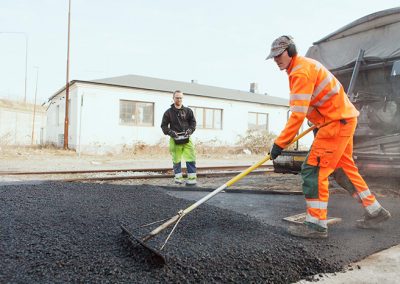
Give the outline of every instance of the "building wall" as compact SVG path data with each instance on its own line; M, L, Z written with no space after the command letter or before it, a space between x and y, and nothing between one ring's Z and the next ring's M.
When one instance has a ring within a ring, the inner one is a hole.
M64 125L65 115L65 90L52 99L49 103L47 111L47 118L46 129L47 127L46 136L46 143L56 145L62 148L63 144ZM69 91L70 103L72 104L76 103L77 91L76 85L72 85ZM70 106L70 114L69 119L73 121L75 120L76 113ZM69 139L72 139L73 135L70 129L74 127L70 122L69 134Z
M118 152L125 146L130 146L136 143L141 142L148 144L167 143L168 137L163 134L160 127L163 115L172 103L172 94L165 92L117 87L79 83L75 83L70 90L70 108L69 147L79 152L94 153ZM222 109L223 116L222 129L197 129L192 137L195 142L200 141L204 142L211 141L225 145L234 145L238 139L238 135L244 135L248 127L248 112L269 113L269 131L278 134L283 128L286 122L288 107L280 106L271 106L261 104L195 96L185 94L183 102L185 106L190 106ZM139 126L123 125L119 123L120 100L128 100L154 103L154 126ZM63 92L53 99L48 110L48 131L47 140L51 143L60 145L59 141L64 131L63 126L65 106ZM55 123L57 119L57 106L59 106L59 124Z
M31 145L32 141L32 130L34 130L33 145L41 144L45 135L46 115L45 110L39 105L36 106L34 127L33 124L33 105L19 102L4 100L0 100L0 144L5 145Z

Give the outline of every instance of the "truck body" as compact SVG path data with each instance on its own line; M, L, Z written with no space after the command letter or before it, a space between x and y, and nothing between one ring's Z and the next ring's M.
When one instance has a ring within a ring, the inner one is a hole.
M313 44L306 53L307 57L312 58L320 62L334 74L342 84L350 99L359 111L358 123L354 138L354 158L361 174L367 176L400 177L400 7L382 11L368 15L357 20L330 34ZM294 172L293 168L288 172Z

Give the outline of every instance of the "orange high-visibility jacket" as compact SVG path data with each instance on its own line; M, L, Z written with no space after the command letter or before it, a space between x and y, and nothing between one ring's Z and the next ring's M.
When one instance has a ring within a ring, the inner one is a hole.
M350 101L341 84L321 63L312 59L300 56L294 56L287 70L289 76L290 92L290 106L291 114L284 129L275 141L277 145L283 148L287 146L293 139L299 130L305 118L317 126L317 127L328 121L332 121L355 117L360 114Z

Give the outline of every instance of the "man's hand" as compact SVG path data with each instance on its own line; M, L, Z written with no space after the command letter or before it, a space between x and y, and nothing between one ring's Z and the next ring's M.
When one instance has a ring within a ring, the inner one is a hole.
M282 148L276 144L274 143L270 151L270 153L269 153L272 160L276 159L279 155L281 155L283 148Z
M185 131L185 136L190 136L193 132L193 130L189 128Z
M178 134L173 130L170 129L168 132L168 135L173 138L178 138Z

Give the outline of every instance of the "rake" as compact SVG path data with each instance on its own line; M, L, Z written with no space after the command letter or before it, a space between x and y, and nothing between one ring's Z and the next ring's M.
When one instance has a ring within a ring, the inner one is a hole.
M234 177L224 184L208 194L187 208L179 211L175 216L140 226L139 228L150 226L159 223L164 222L149 233L143 237L137 237L132 233L123 225L121 225L122 232L128 235L130 241L136 246L142 246L152 258L152 262L158 265L162 265L166 264L166 258L161 253L177 226L183 217L225 189L232 185L246 176L251 172L259 167L271 158L269 154L268 154L259 161ZM160 249L152 248L147 242L168 228L173 225L174 226L168 235ZM317 127L314 125L295 137L291 143L286 146L287 147L294 143ZM327 124L326 122L323 126Z

